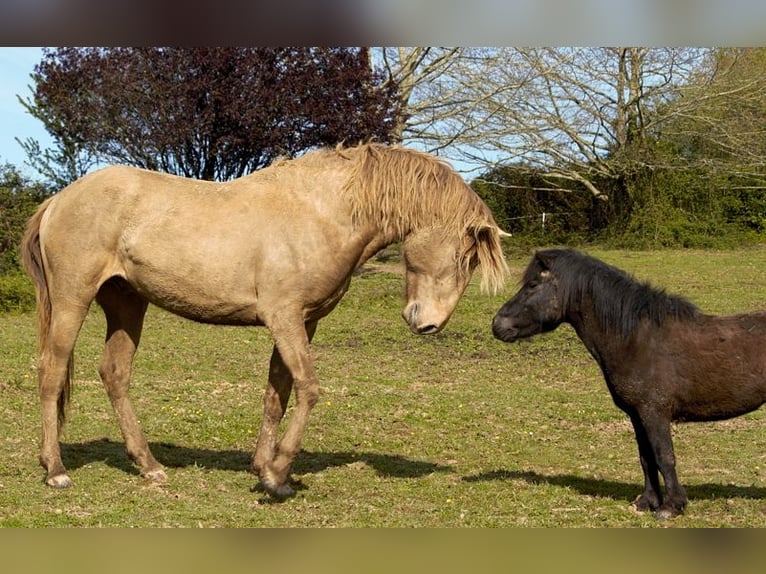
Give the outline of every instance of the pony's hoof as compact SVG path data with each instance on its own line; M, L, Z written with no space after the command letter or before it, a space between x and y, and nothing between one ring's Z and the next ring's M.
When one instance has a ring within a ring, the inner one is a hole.
M660 505L658 501L650 499L643 494L635 498L631 503L631 507L638 512L643 512L656 510Z
M58 474L60 475L49 476L45 481L46 485L55 488L61 489L70 487L74 483L69 476L65 474Z
M684 513L682 511L677 509L666 507L662 507L654 512L653 516L658 520L667 520L672 519Z
M153 483L158 484L163 484L167 482L167 476L163 469L158 469L142 473L143 478Z

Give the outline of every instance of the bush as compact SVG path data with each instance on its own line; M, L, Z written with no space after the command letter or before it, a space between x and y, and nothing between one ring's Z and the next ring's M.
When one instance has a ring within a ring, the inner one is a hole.
M24 231L27 219L35 212L40 202L49 194L49 190L40 183L33 183L26 178L11 164L0 165L0 275L16 273L19 269L18 252L18 245Z
M587 237L593 224L594 199L588 194L571 189L556 189L533 168L517 164L494 169L471 182L471 186L492 211L500 227L514 235L520 241L533 245L557 243L572 243Z
M28 312L34 310L36 302L34 288L30 279L25 275L19 272L0 275L0 312Z
M639 249L672 248L731 248L766 241L766 196L758 181L744 180L706 168L674 167L647 169L634 169L623 177L599 181L597 185L609 198L607 202L597 199L571 182L567 188L553 189L537 171L524 166L515 165L493 169L471 183L474 189L487 203L501 227L514 234L513 244L532 246L557 244L580 245L596 243L605 247Z

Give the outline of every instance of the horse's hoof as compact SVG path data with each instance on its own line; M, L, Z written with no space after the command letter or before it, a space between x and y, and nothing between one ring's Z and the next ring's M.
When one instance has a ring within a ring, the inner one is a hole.
M65 474L60 474L48 477L45 482L48 486L61 489L70 487L74 483L69 476Z
M638 512L644 512L652 510L656 510L660 506L658 502L650 499L643 495L639 495L638 497L631 502L631 507Z
M266 488L268 493L272 496L280 500L284 499L289 498L295 495L296 491L292 487L285 483L280 485L273 489Z
M663 507L654 512L653 516L658 520L667 520L672 519L684 513L676 509L671 508L667 507Z
M167 482L167 476L163 469L158 469L142 473L143 478L154 483L159 484L163 484Z
M265 491L274 498L278 500L283 500L291 497L295 495L296 491L286 482L278 484L272 481L265 480L261 478L262 485Z
M263 487L266 492L273 497L280 500L295 496L295 491L289 484L289 480L280 481L276 478L275 473L267 467L262 470L260 478Z

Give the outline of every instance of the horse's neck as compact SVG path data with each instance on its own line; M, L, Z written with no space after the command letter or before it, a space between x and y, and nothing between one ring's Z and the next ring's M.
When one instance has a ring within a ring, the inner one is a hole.
M591 300L587 297L577 309L568 309L566 315L566 321L570 323L585 346L601 367L605 374L613 368L612 362L618 361L623 352L626 342L624 337L603 325L597 317Z
M358 268L372 257L378 252L394 242L385 238L380 235L377 235L368 243L363 250L356 267Z

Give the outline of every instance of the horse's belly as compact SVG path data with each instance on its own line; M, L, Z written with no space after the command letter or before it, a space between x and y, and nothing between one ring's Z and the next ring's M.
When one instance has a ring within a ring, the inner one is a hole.
M178 315L197 322L226 325L257 325L262 324L258 317L257 307L254 303L226 301L218 299L187 297L181 300L172 296L168 297L163 294L154 291L142 293L149 301L155 305Z
M237 325L258 324L257 299L254 288L247 286L243 277L236 278L212 268L201 267L190 273L176 273L155 268L147 269L127 265L126 280L144 297L153 304L176 314L199 322Z
M724 420L751 412L761 407L766 400L766 379L762 372L738 372L731 370L727 376L701 376L692 384L682 385L676 397L673 419L680 421L698 422Z

